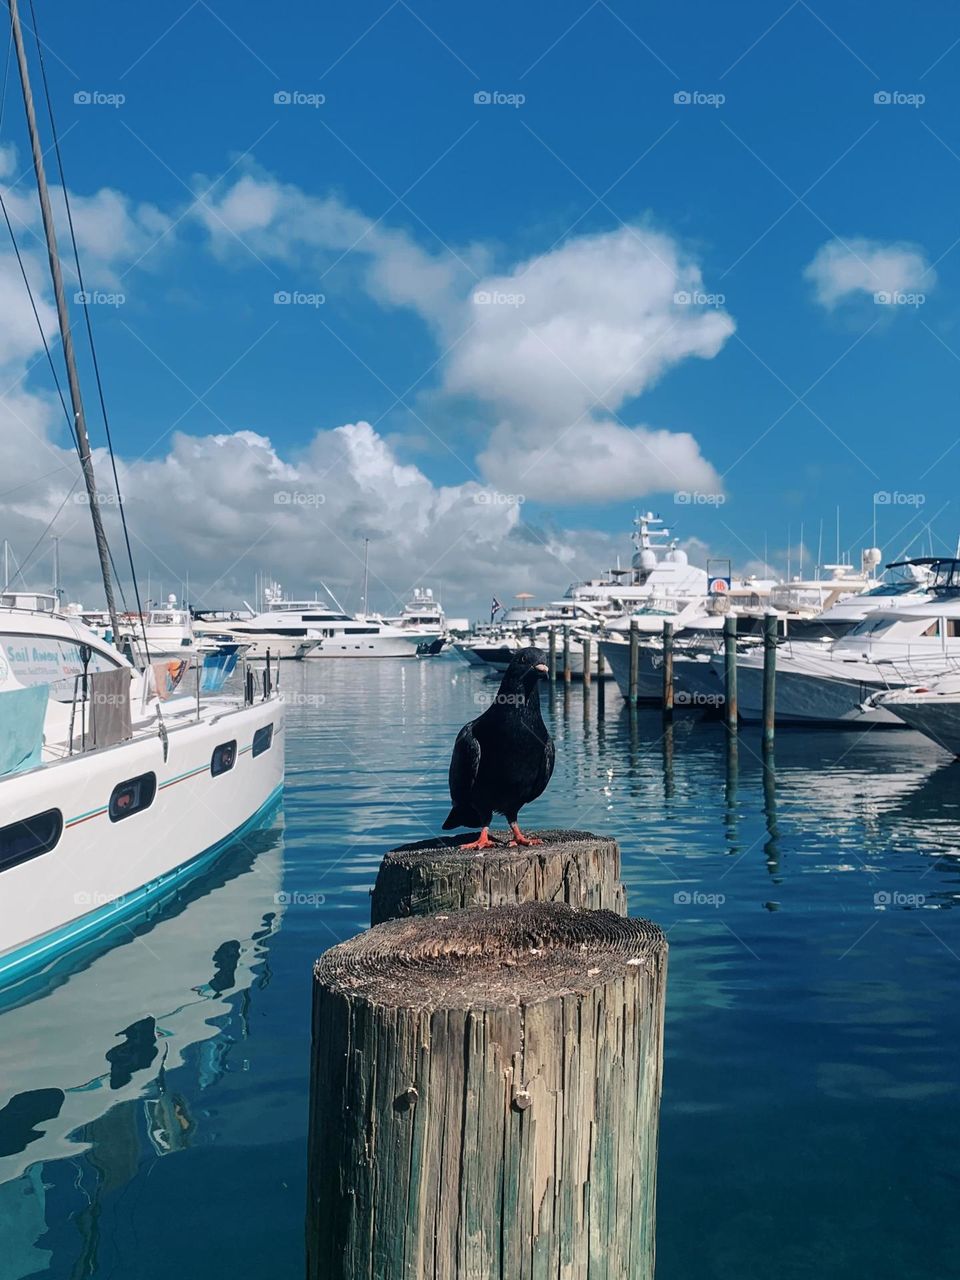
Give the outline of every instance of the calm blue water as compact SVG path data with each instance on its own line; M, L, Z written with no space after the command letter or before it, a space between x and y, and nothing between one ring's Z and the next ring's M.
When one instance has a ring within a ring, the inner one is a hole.
M737 772L729 772L720 725L680 718L666 740L656 712L629 717L612 687L599 723L594 689L586 719L579 688L545 708L558 743L557 770L546 796L527 812L530 825L574 826L614 834L621 840L632 911L662 923L671 942L658 1223L658 1280L942 1277L960 1274L960 1020L957 1015L960 936L960 766L910 732L781 732L773 771L762 769L754 735L742 734ZM116 1278L300 1277L311 965L315 955L368 923L368 891L384 849L436 833L447 809L446 770L453 733L491 692L483 673L447 658L427 663L287 663L282 676L289 699L287 785L282 824L240 847L179 906L27 1005L0 1016L0 1280L32 1276Z

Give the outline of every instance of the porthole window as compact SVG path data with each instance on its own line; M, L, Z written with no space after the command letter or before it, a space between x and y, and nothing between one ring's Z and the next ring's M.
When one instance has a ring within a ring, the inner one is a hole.
M231 770L236 762L237 750L237 742L234 740L218 746L214 749L211 760L211 776L217 776Z
M53 809L0 828L0 871L10 868L53 849L59 841L63 828L63 820L61 810Z
M253 738L252 751L252 756L255 757L268 750L272 746L273 728L272 723L257 730Z
M114 789L110 799L108 813L111 821L116 822L126 818L149 807L153 802L156 792L156 775L151 772L118 784Z

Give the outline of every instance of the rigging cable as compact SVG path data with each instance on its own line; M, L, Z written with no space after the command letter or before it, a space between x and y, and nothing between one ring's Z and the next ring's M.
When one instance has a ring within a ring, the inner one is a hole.
M145 663L149 664L150 658L145 622L127 522L122 500L117 465L88 305L84 299L82 308L113 475L120 517L143 638ZM81 296L85 298L85 290L60 146L33 1L29 0L30 10L37 51L43 89L66 213L78 282Z

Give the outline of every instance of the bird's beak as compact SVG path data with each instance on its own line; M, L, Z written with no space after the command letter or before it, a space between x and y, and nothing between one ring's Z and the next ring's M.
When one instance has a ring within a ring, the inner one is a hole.
M537 663L534 668L535 670L544 674L549 674L549 670L547 665L543 663Z

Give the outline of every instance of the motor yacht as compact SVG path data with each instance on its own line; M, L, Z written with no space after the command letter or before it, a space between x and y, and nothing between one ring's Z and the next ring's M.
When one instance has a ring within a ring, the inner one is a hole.
M218 623L218 629L252 645L247 656L251 658L265 657L268 651L276 658L416 658L418 644L423 642L425 633L389 624L376 616L352 615L344 611L331 594L330 599L294 600L285 599L281 586L276 585L266 589L266 610L253 614L247 620L233 622L226 628Z
M878 703L909 727L922 733L955 756L960 756L960 672L952 672L929 683L901 689L879 696Z
M915 563L928 567L931 576L923 591L930 597L921 603L904 604L902 597L866 614L848 633L827 646L813 642L784 642L777 651L776 714L778 722L864 725L901 723L879 694L929 681L960 665L960 559L932 556ZM756 721L762 717L762 650L755 649L738 656L738 701L741 718ZM718 654L711 660L719 672L724 658Z

